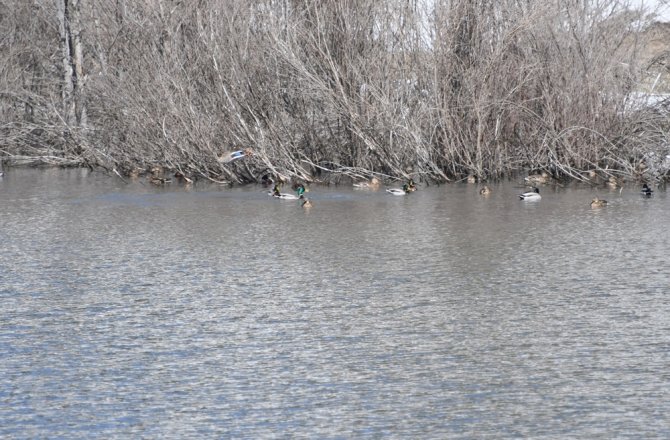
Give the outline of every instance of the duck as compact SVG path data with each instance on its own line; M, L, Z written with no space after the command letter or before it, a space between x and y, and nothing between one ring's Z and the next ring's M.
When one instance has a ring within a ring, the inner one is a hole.
M230 152L224 152L222 155L218 157L218 161L224 163L229 163L235 160L254 155L253 149L249 148L244 149Z
M127 173L127 176L131 179L138 179L140 175L141 175L143 171L140 169L136 167L132 167Z
M541 196L539 192L539 188L533 186L532 191L523 193L518 196L522 200L529 201L540 200Z
M371 189L376 189L380 186L381 182L380 180L375 177L372 177L369 181L353 183L354 188Z
M283 193L276 191L271 191L267 193L269 195L276 198L287 200L298 200L299 196L288 193Z
M606 200L600 199L596 196L593 200L592 198L591 205L590 203L591 208L601 208L606 206L608 202Z
M149 180L152 184L160 186L171 182L171 179L165 177L165 171L163 167L156 165L149 170L150 172Z
M642 188L641 191L642 195L646 197L651 197L653 192L653 190L645 183Z
M487 196L491 194L492 191L490 187L486 185L485 185L480 189L479 194L483 196Z
M618 179L614 176L610 176L607 181L606 184L609 188L613 189L617 189L620 185L620 183Z
M299 198L299 200L302 200L301 206L304 208L308 208L312 207L312 202L302 194L301 194Z
M545 184L551 181L551 177L546 171L542 171L542 172L534 174L532 174L524 178L525 183L540 184Z
M295 185L294 183L293 189L297 194L298 196L302 196L306 191L304 184L300 183L296 183Z
M402 196L409 194L412 191L406 183L402 188L396 188L386 189L386 192L390 193L391 195Z
M297 200L299 197L295 195L288 193L281 193L280 190L283 184L283 182L280 178L275 184L272 190L267 194L276 198L288 200Z
M415 182L414 183L413 179L409 179L409 180L406 185L407 188L406 191L411 192L413 192L417 190L417 188Z

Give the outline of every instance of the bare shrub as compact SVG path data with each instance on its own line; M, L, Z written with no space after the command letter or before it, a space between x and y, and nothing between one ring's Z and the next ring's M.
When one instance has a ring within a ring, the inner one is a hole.
M6 62L0 65L1 118L0 141L4 155L56 156L125 173L159 164L189 176L236 182L255 181L268 172L288 178L323 179L326 175L414 177L443 181L474 175L481 179L498 178L528 168L548 170L556 177L582 178L585 170L649 179L639 164L667 154L667 114L659 108L631 104L648 83L642 57L650 18L620 2L543 2L475 0L321 2L314 0L296 0L247 2L240 0L156 1L59 0L55 2L3 0L11 14L0 15L0 53ZM224 152L253 147L254 155L228 163L216 159ZM664 61L655 57L656 75Z

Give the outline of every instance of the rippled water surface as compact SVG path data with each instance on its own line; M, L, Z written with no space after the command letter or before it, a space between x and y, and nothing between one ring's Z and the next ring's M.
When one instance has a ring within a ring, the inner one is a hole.
M644 200L633 186L619 193L593 189L541 187L543 198L538 203L519 202L515 182L500 183L489 198L481 198L476 185L457 184L425 187L405 198L341 187L311 187L312 210L305 211L294 201L272 200L260 186L229 188L201 184L189 189L175 185L162 188L80 171L9 169L0 184L0 438L670 438L670 332L669 203L664 190ZM592 210L588 204L596 193L610 202L605 209Z

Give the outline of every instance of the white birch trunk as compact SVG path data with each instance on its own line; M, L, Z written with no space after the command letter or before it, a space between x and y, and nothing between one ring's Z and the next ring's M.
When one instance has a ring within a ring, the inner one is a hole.
M73 67L71 61L72 58L70 40L70 29L68 17L68 4L67 0L56 0L59 26L60 42L62 57L63 76L62 93L63 119L68 127L74 122L75 116Z

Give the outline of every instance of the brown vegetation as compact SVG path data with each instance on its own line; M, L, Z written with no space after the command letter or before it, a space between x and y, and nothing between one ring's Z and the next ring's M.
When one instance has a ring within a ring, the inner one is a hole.
M64 162L105 168L127 176L158 165L183 176L233 182L256 181L265 173L311 181L326 175L416 177L440 182L472 175L480 181L512 174L526 168L548 171L553 177L584 179L590 169L599 177L655 178L667 172L661 162L667 153L668 115L657 107L631 106L631 96L642 90L650 60L640 56L650 34L640 13L620 8L620 3L501 1L486 0L382 1L371 0L326 2L311 0L256 1L100 0L0 0L0 154L4 157L57 157ZM253 154L235 162L217 160L224 152L253 148Z

